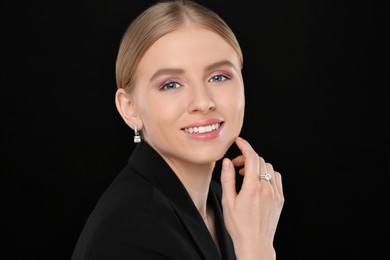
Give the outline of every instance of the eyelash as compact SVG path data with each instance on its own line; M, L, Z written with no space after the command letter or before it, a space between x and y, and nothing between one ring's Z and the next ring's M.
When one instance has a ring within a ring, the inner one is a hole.
M177 89L177 88L182 86L181 84L175 81L170 81L166 83L165 83L161 86L160 90L172 90L168 88L168 86L173 84L177 87L174 88Z
M222 74L216 74L218 75L214 75L210 78L210 82L211 81L217 77L222 77L223 79L218 82L221 82L227 80L231 79L230 78L229 76Z
M224 74L215 74L217 75L213 75L210 79L209 82L216 83L225 81L230 79L230 77ZM160 90L170 90L173 88L167 88L170 86L175 85L175 87L174 89L184 86L179 83L175 81L170 81L161 85ZM215 81L212 80L216 80L217 77L222 79Z

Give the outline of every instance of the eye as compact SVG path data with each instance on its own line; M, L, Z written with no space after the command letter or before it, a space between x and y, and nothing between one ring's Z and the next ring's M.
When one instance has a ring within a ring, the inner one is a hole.
M170 90L180 88L182 85L177 82L172 82L174 81L161 85L163 86L159 89L162 90Z
M229 79L227 76L223 75L215 75L211 77L210 82L221 82L226 80Z

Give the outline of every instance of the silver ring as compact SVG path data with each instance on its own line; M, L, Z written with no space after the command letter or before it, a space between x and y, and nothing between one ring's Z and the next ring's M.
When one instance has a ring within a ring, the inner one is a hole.
M267 174L261 175L259 175L259 180L266 179L264 180L270 181L272 179L272 175L268 173Z

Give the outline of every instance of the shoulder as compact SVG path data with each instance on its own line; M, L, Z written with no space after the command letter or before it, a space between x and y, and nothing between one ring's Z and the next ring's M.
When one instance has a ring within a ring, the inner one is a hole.
M104 193L89 217L81 234L73 255L77 256L71 260L86 259L135 259L160 259L151 256L154 254L161 255L168 255L174 259L192 259L192 257L188 258L188 254L192 250L183 235L185 231L182 226L169 201L164 195L150 183L137 173L130 169L124 169L111 184Z
M169 201L158 189L130 167L128 165L115 179L108 187L97 203L88 220L86 226L90 226L96 229L106 227L110 228L113 226L118 225L123 227L137 225L137 227L154 217L160 220L166 216L173 213L170 209Z

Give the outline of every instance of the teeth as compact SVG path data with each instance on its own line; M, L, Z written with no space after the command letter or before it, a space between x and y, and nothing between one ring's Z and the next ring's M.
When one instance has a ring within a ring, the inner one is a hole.
M216 124L215 124L204 126L189 128L184 128L185 132L192 134L195 133L204 133L211 132L218 129L220 126L220 124L218 123Z

